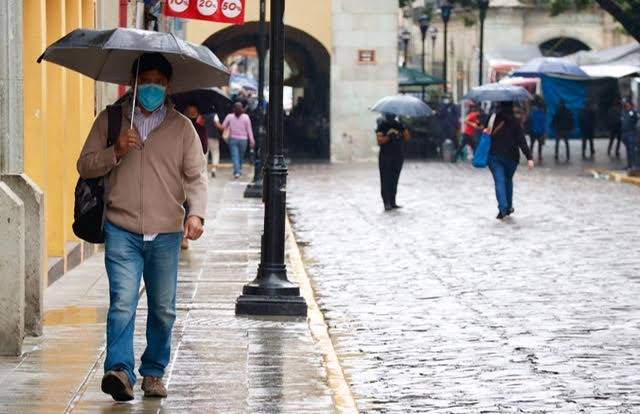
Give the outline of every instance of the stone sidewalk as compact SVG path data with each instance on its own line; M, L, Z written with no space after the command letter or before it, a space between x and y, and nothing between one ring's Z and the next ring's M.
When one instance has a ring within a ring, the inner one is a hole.
M139 388L140 380L136 386L136 399L130 403L115 403L100 390L105 341L105 321L108 304L108 288L102 254L98 254L53 284L46 292L45 333L41 338L28 338L20 358L0 358L0 414L57 413L318 413L349 412L345 397L331 391L345 384L339 368L331 365L337 360L327 339L324 321L318 311L293 238L288 239L289 276L300 283L310 307L310 321L303 319L234 317L234 306L243 284L254 278L258 264L263 211L260 201L241 198L246 182L232 182L219 177L211 181L207 232L181 257L178 293L178 311L173 340L172 359L165 378L170 396L165 400L145 400ZM145 344L146 299L143 290L138 310L135 343L137 363Z

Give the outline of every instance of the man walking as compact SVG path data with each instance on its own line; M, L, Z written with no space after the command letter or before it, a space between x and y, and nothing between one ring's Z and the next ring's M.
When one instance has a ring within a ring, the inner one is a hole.
M637 138L636 127L639 117L638 113L634 108L633 103L629 100L624 100L623 109L621 116L621 135L627 151L627 169L632 170L635 164L636 148L636 142Z
M555 115L553 119L553 126L556 132L555 155L555 160L558 161L559 157L559 146L560 140L564 140L566 152L566 160L570 161L570 154L569 137L574 129L573 114L567 107L563 101L560 101Z
M204 114L206 132L208 140L208 150L209 148L208 157L210 158L211 172L211 176L215 178L220 159L220 136L221 138L220 129L222 128L219 117L216 112L215 107L212 107L211 113Z
M113 146L107 146L108 114L105 110L96 118L76 166L84 179L106 176L105 263L109 281L110 304L107 321L107 346L102 390L119 402L134 399L133 386L136 382L133 340L141 276L144 278L148 303L146 334L147 346L142 356L139 372L143 377L142 387L146 397L166 397L167 392L162 380L170 355L171 334L176 314L175 308L178 265L182 236L195 241L202 235L207 199L206 162L199 139L191 122L172 108L166 97L172 77L172 65L159 53L141 55L132 67L132 84L137 86L136 101L122 104L121 134ZM185 200L189 203L190 211L187 221L183 226ZM133 129L129 128L133 106Z

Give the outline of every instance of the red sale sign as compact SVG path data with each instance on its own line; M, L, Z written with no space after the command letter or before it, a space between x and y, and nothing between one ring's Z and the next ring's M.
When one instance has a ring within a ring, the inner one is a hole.
M217 22L239 24L243 24L245 16L245 0L165 0L165 7L164 12L166 16L178 17L188 19L196 19Z

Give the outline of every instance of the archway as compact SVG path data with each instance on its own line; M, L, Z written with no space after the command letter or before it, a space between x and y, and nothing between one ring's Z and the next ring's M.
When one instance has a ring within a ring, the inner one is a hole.
M330 55L324 46L317 40L303 31L286 25L285 32L285 60L290 72L285 81L285 86L289 88L296 105L285 116L285 137L287 156L294 159L330 159ZM249 22L239 26L232 26L210 36L203 44L211 49L223 62L239 51L255 48L258 42L258 22Z
M543 56L556 57L561 57L582 51L588 51L592 49L589 46L583 42L577 39L569 37L557 37L548 40L538 45Z

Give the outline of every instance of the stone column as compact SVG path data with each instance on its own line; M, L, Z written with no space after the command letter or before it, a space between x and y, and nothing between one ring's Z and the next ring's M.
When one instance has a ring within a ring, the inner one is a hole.
M20 355L24 336L24 305L25 301L24 290L25 282L24 278L25 270L24 241L25 232L24 223L24 205L18 196L4 182L0 182L0 288L0 356L11 356Z
M24 283L25 299L24 315L25 333L29 335L38 336L42 334L43 301L45 265L46 261L44 217L45 213L44 194L36 184L24 174L17 175L2 175L0 179L9 186L16 195L20 198L24 205L24 214L27 219L24 226L25 232L24 243L25 273Z
M0 171L4 173L21 173L23 169L23 75L22 49L23 45L22 24L22 0L5 0L0 3Z
M331 71L331 161L351 161L375 158L377 152L374 132L378 115L369 111L369 107L382 97L396 94L398 89L397 80L397 24L398 2L386 0L332 0L333 44Z

